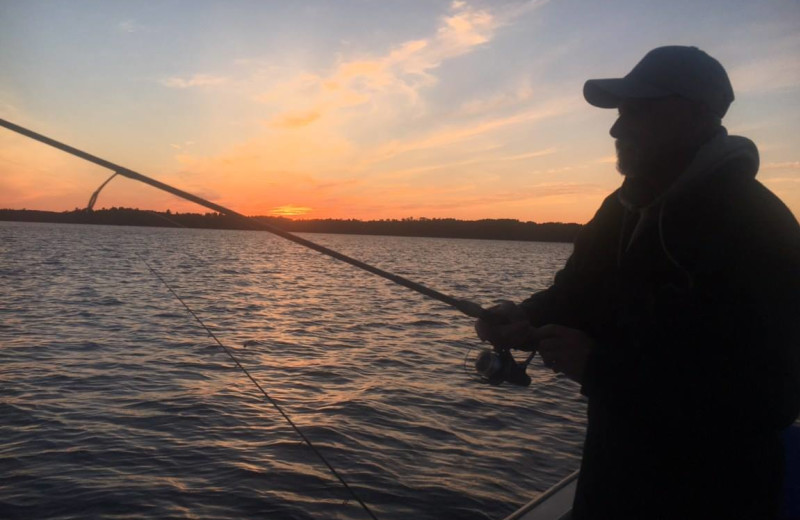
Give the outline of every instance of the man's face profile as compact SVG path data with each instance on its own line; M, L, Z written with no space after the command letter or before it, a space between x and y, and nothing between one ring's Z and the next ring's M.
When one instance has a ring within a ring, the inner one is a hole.
M678 97L668 97L655 99L635 99L622 101L618 108L619 116L609 133L616 139L617 167L620 173L629 178L643 179L654 176L672 166L686 148L691 145L694 136L693 125L696 115L696 109L690 102Z

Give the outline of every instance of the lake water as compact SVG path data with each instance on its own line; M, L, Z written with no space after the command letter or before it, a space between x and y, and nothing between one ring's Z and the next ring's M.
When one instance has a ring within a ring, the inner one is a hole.
M535 359L528 371L534 380L530 388L485 385L472 374L471 363L481 345L474 337L471 319L440 303L282 239L260 232L63 225L0 222L0 518L364 519L369 517L323 464L145 264L146 260L243 364L380 519L500 519L577 468L584 431L585 404L575 384L552 374ZM500 299L519 300L548 285L571 251L569 244L309 234L304 237L447 294L489 305Z

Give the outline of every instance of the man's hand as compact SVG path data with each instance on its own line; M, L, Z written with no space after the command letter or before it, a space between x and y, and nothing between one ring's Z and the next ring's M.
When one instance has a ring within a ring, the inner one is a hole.
M488 310L490 317L477 320L475 327L477 334L480 339L500 348L507 349L534 350L535 340L532 335L534 330L523 310L511 301L504 301Z
M564 326L551 324L534 329L533 335L538 344L537 348L546 366L550 368L555 372L564 374L569 378L579 383L583 383L583 376L590 353L595 346L594 340L582 331Z

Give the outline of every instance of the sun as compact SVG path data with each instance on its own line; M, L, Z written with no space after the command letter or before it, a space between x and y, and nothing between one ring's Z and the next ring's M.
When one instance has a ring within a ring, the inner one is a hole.
M312 208L308 207L289 205L282 206L276 207L270 210L270 215L276 216L287 217L292 217L301 216L306 214L312 211Z

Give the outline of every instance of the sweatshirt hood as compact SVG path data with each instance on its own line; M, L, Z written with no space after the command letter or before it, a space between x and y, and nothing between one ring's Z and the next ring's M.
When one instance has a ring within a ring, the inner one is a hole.
M728 176L733 175L754 178L759 170L759 154L756 146L751 140L744 137L728 135L727 130L722 126L716 135L701 147L685 170L669 188L646 206L642 207L626 199L624 190L620 189L618 193L621 203L630 210L644 210L661 205L668 200L680 198L682 194L692 190L696 186L712 180L716 177L721 175Z
M646 206L637 206L626 199L624 189L619 189L617 193L619 201L629 210L640 215L627 244L620 244L620 254L634 243L646 228L656 226L662 249L670 262L680 269L685 271L679 261L671 252L664 235L664 218L670 211L681 207L681 200L709 183L725 183L733 177L755 178L759 167L759 155L755 143L744 137L729 135L723 126L714 137L701 147L685 170L667 190Z
M756 145L749 139L744 137L728 135L727 131L723 126L718 133L708 142L700 148L690 164L674 183L655 203L664 202L660 199L672 199L691 189L696 185L711 181L718 176L743 176L749 178L755 178L759 168L759 155Z

